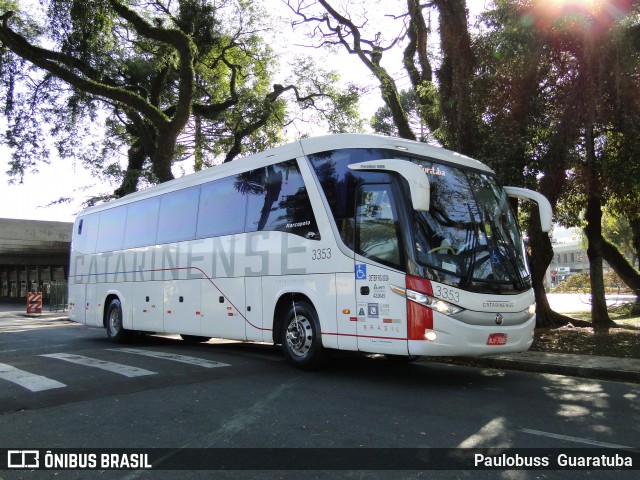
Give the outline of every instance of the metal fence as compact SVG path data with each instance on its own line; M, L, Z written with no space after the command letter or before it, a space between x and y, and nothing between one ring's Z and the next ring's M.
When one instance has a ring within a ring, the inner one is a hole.
M68 288L67 281L65 280L63 281L55 281L51 282L50 286L49 305L49 312L59 311L63 311L67 310L68 304Z

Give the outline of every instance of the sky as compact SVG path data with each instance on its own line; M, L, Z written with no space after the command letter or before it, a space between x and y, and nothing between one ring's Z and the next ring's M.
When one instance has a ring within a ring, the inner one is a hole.
M22 184L8 185L5 172L9 169L10 152L2 147L0 151L0 174L2 178L0 185L0 218L7 218L72 222L76 214L83 208L81 204L86 198L86 194L73 191L83 186L94 184L95 180L86 172L74 167L68 162L64 160L59 160L49 165L39 165L39 173L27 173ZM73 196L77 199L70 204L55 205L47 207L45 206L58 198Z
M22 182L11 185L7 184L10 157L12 152L0 145L0 214L0 218L7 218L72 222L76 214L83 210L83 203L91 196L112 191L117 187L102 184L79 164L75 165L72 160L62 160L56 157L55 148L51 149L51 165L40 164L37 172L28 172ZM278 38L274 39L274 43L287 46L295 52L321 56L319 60L339 71L342 78L357 83L361 86L370 86L367 95L361 98L360 103L361 116L368 120L382 103L375 81L369 71L359 61L342 50L330 55L300 45L309 43L299 32L295 33L291 32L288 10L273 0L266 0L271 8L276 3L283 7L278 11L283 27L278 30ZM392 74L400 71L400 56L390 58L387 54L383 59ZM49 204L62 197L71 197L75 199L70 203L54 205ZM469 1L471 9L481 8L485 1ZM389 0L371 0L370 5L389 5ZM316 127L311 127L311 135L319 135L327 133ZM397 34L396 30L388 33L389 37ZM400 82L400 87L406 86Z

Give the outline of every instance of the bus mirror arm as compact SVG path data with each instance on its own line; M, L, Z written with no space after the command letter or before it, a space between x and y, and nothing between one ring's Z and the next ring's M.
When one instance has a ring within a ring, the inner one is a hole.
M545 196L532 190L518 187L504 187L507 194L510 197L521 199L527 201L533 201L538 205L541 228L543 232L549 232L552 228L552 218L553 214L551 205Z
M415 211L429 211L430 201L430 184L426 172L418 165L405 160L393 159L381 159L351 164L347 167L352 170L365 171L381 171L394 172L398 174L408 182L409 186L412 204Z

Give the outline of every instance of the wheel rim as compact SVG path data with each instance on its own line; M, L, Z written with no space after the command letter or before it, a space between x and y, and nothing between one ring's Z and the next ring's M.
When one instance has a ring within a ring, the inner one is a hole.
M117 335L120 330L121 326L120 319L120 314L118 309L114 308L110 313L109 318L109 324L110 330L113 335Z
M289 323L286 334L286 340L288 347L292 354L298 357L303 357L308 354L313 343L313 332L310 320L303 316L298 315Z

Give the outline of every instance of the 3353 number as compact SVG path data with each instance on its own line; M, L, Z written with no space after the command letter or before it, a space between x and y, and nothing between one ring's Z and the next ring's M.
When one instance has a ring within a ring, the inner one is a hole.
M434 291L434 295L439 298L440 298L454 302L459 302L460 298L459 292L449 288L439 286L435 286Z
M326 260L331 259L332 254L331 249L332 248L323 248L319 249L312 249L312 260Z

